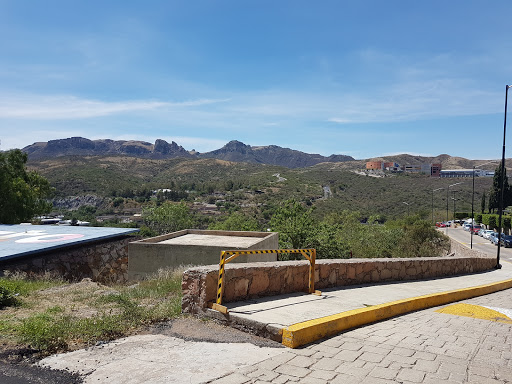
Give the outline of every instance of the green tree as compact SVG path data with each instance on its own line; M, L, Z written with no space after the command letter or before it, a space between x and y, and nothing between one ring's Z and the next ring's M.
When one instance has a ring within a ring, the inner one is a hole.
M497 219L496 215L490 215L488 220L489 224L489 228L495 230L497 227Z
M507 232L510 231L511 227L511 217L509 216L504 216L503 219L503 227Z
M486 194L484 190L481 200L481 213L483 214L485 213L486 201Z
M425 221L419 220L411 225L406 225L404 228L404 233L400 240L397 248L394 253L394 257L429 257L440 256L450 250L450 241L447 236L438 231L427 222Z
M209 225L209 229L216 230L239 231L257 231L261 230L260 225L256 219L247 216L243 214L238 212L234 212L228 216L225 220L216 222Z
M184 202L174 203L165 200L159 207L152 206L143 210L143 217L145 225L151 230L156 233L161 234L173 232L194 227L195 225L195 219L188 206Z
M316 249L316 255L317 259L329 259L350 258L350 251L346 242L342 239L341 234L342 229L340 225L332 224L325 222L320 222L316 229L311 239L310 246Z
M27 154L18 149L5 152L0 152L0 223L9 224L13 224L30 220L36 215L40 215L50 212L52 204L46 200L52 195L54 191L47 180L34 171L27 171L26 164L28 158Z
M313 232L315 221L312 215L313 208L307 208L299 202L294 199L290 199L281 204L276 210L270 221L270 226L273 231L279 232L279 238L280 246L287 248L307 248L311 245L309 241Z
M501 191L501 180L502 168L501 164L496 168L493 180L493 184L489 193L489 204L488 206L489 212L494 212L495 209L499 208L500 197ZM507 207L512 201L511 195L512 193L511 189L508 183L508 178L506 174L506 167L503 174L504 177L503 188L504 193L503 200L504 207Z

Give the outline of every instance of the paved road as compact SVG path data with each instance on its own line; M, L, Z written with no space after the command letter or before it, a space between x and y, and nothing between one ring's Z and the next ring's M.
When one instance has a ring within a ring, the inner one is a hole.
M455 240L461 243L469 248L471 240L469 232L463 230L461 226L458 228L442 228L442 232L446 234ZM477 235L473 235L473 249L486 253L492 256L496 256L497 252L497 246L493 245L489 240L484 239ZM500 247L500 258L506 260L512 261L512 248L506 248Z
M298 349L290 350L254 365L236 370L221 378L208 382L217 384L272 383L291 383L295 382L315 384L362 383L368 384L395 383L423 383L427 384L450 383L492 383L499 384L512 383L512 324L436 312L442 306L413 313L346 332L335 337ZM511 289L464 301L464 303L485 305L512 310L512 291Z

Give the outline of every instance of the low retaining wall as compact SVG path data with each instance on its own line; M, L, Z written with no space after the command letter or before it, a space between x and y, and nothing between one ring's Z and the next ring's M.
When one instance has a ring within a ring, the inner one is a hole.
M496 260L487 256L483 257L477 253L473 256L469 256L471 251L465 247L464 256L455 256L424 258L390 259L327 259L317 260L315 268L315 289L322 289L340 286L407 280L416 280L488 271L496 266ZM287 261L285 262L237 264L227 264L225 272L223 302L241 301L252 298L304 291L308 291L308 279L309 261ZM209 302L213 302L216 298L218 271L218 264L189 269L184 273L182 283L182 311L194 313L205 311Z
M451 253L461 257L473 257L492 258L486 253L473 249L471 249L452 239L451 240ZM475 234L474 241L480 240L479 239L481 238L476 235Z
M29 274L41 274L47 272L54 273L63 278L70 281L75 281L87 278L106 284L115 283L125 283L128 279L128 243L134 240L134 237L130 236L112 241L102 241L80 246L71 247L56 251L52 251L31 256L26 256L17 260L0 263L0 274L22 272Z

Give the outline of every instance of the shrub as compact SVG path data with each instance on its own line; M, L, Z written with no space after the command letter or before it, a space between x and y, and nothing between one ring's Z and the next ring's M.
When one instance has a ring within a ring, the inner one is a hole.
M315 221L312 215L313 208L307 208L299 202L293 199L286 201L277 208L270 221L270 226L273 231L279 232L280 236L279 238L280 246L284 248L291 248L295 249L308 247L310 238L315 226Z
M6 287L0 285L0 308L6 307L9 306L14 306L18 304L17 294L16 294L10 289Z
M257 220L251 217L245 216L244 214L237 212L232 212L227 218L222 221L215 222L209 225L209 229L215 230L238 231L257 231L261 230L260 225Z
M488 220L488 222L489 228L494 229L498 228L497 227L497 220L498 222L496 215L489 215Z
M194 228L195 224L195 219L188 206L184 202L176 203L165 201L160 206L147 208L143 210L143 216L145 224L154 232L161 234L168 233L190 228Z

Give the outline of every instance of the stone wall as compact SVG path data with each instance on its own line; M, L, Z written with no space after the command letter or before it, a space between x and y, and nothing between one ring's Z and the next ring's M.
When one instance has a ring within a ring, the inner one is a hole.
M128 279L128 243L134 240L134 237L127 236L120 239L100 241L81 246L77 246L24 257L19 259L6 261L0 264L0 275L22 271L31 274L41 274L47 272L53 273L70 281L76 281L87 278L106 284L117 283L125 283Z
M449 256L443 257L394 259L331 259L317 260L315 268L315 289L322 289L340 286L407 280L416 280L480 272L493 269L496 264L495 258L485 257ZM225 272L223 302L230 302L308 290L308 279L309 261L287 261L285 262L237 264L227 264ZM184 312L200 312L206 310L208 302L215 301L217 289L218 265L190 268L183 274L182 287L183 296L182 307Z

